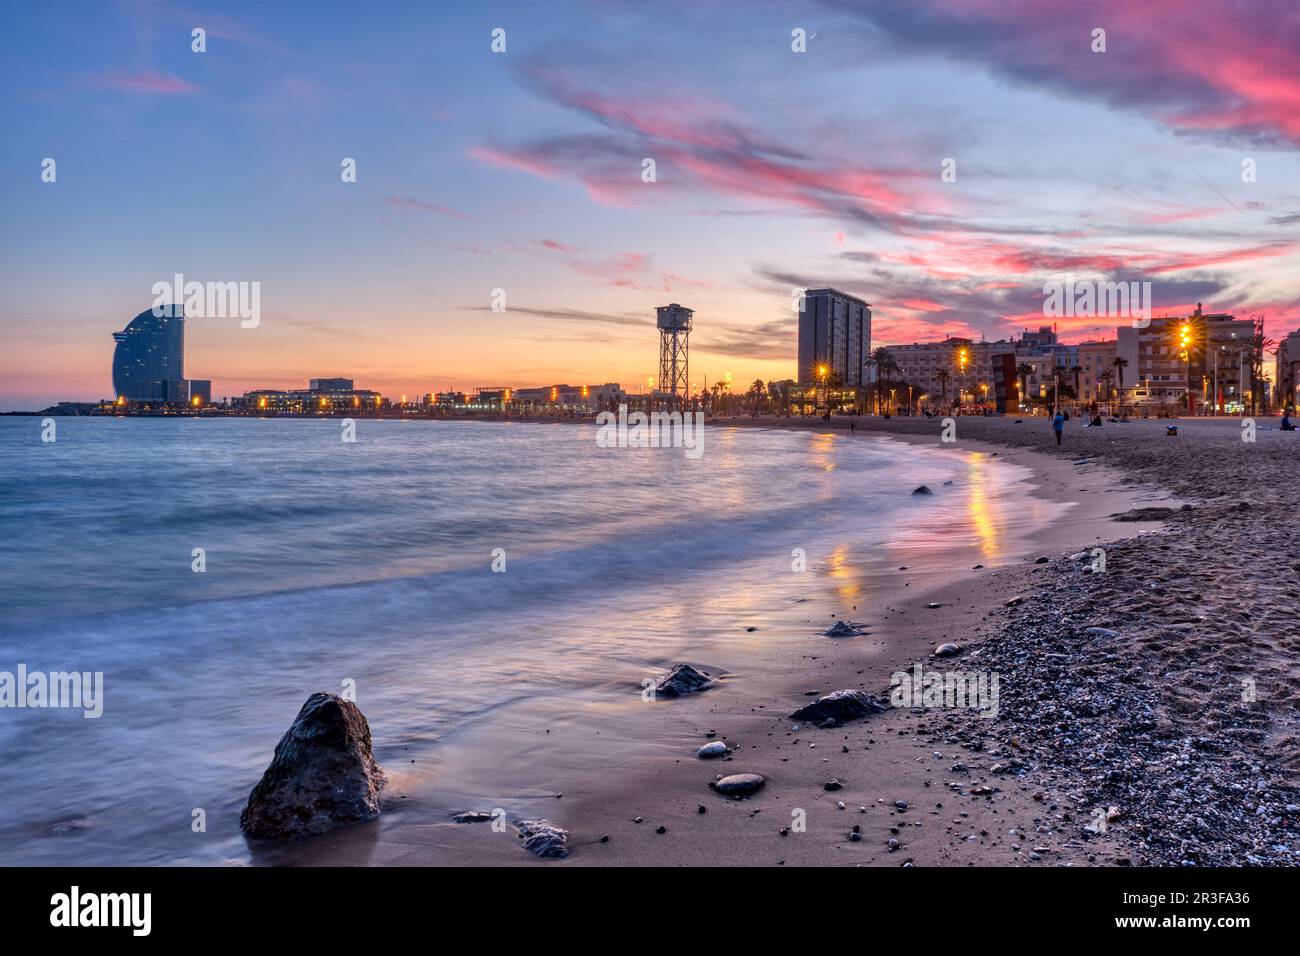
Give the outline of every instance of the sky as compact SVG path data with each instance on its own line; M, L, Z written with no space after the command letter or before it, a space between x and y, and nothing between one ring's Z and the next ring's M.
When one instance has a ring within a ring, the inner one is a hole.
M1273 339L1300 326L1300 8L1294 0L1101 0L1064 5L1036 0L822 0L818 2L266 3L58 2L0 5L0 411L111 397L112 334L153 303L153 285L180 272L187 280L260 283L260 322L250 329L234 317L187 321L186 375L213 380L214 397L340 375L393 397L493 385L620 384L636 391L658 372L654 307L676 301L693 309L691 382L790 378L796 371L794 289L832 285L872 303L874 346L966 335L994 339L1043 325L1044 283L1068 279L1151 281L1156 315L1204 309L1263 317ZM1064 341L1114 337L1114 319L1059 319ZM343 182L343 159L356 160L356 182ZM194 28L206 30L206 51L192 50ZM55 159L55 182L42 181L44 159Z

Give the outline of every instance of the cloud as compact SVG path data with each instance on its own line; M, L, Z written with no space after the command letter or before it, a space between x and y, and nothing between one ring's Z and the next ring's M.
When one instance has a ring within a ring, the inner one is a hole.
M161 73L150 71L118 71L93 75L88 80L88 86L96 90L145 94L182 94L198 92L200 87L171 73Z
M561 69L532 58L520 69L520 79L541 97L602 128L603 132L549 135L514 144L490 143L473 147L468 155L482 162L552 180L578 180L594 201L615 207L647 201L656 189L674 194L700 192L873 225L888 226L912 221L918 198L905 192L904 185L931 179L919 170L879 169L833 157L814 156L761 133L738 118L722 103L681 92L656 91L655 96L617 95L606 85L580 84ZM644 158L656 161L656 181L651 185L641 179Z
M889 46L979 64L1011 82L1102 103L1113 108L1137 111L1177 131L1216 140L1294 146L1300 143L1300 7L1292 0L1199 0L1193 7L1179 0L1098 0L1071 8L1053 0L1007 0L978 4L962 0L822 0L830 7L856 15L884 34ZM1106 29L1106 52L1092 53L1092 30Z
M511 306L504 315L518 314L570 322L609 324L644 328L648 330L654 330L654 317L648 316L618 315L572 309L548 309ZM491 311L489 306L465 306L472 311Z
M444 205L431 203L404 196L383 196L385 202L395 206L438 214L460 220L467 220L471 218L467 215L453 208Z

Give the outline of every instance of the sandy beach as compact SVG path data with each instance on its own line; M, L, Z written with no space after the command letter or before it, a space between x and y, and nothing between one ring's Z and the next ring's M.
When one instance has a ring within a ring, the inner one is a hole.
M1035 530L1013 563L923 579L903 568L868 594L830 575L822 596L742 622L763 632L810 634L799 641L760 646L743 660L685 656L684 661L725 678L712 690L653 705L653 719L610 712L609 722L636 719L642 746L604 747L597 731L576 758L512 793L460 807L440 806L434 779L473 780L475 760L535 762L551 735L592 732L557 711L527 740L507 723L460 749L462 757L392 774L381 820L293 845L255 849L255 862L286 865L1238 865L1295 862L1296 579L1300 564L1286 502L1299 474L1293 437L1262 427L1254 444L1242 443L1236 421L1180 422L1178 437L1165 437L1165 421L1141 421L1068 431L1060 450L1043 420L960 418L954 452L976 452L1033 469L1032 496L1073 503L1066 519ZM888 700L891 675L919 665L929 669L997 673L1001 698L997 718L950 708L890 708L876 716L826 729L787 716L819 695L854 687ZM493 810L493 799L551 803L544 817L569 832L569 857L542 861L521 850L513 828L452 822L456 810ZM938 445L938 420L857 420L853 440L894 439ZM725 799L708 787L717 774L760 773L766 786L745 799ZM865 633L848 640L811 636L810 625L831 613L862 623ZM805 427L844 433L848 421L736 422L736 427ZM723 760L699 760L695 749L716 739L731 750ZM961 649L954 657L934 658L935 647L952 641ZM1104 570L1095 571L1097 548L1104 549Z

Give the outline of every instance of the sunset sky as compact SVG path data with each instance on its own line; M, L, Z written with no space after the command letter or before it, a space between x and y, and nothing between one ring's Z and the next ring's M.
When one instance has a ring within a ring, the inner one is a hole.
M1153 282L1156 315L1193 308L1264 315L1273 338L1300 326L1300 5L1293 0L1247 2L879 0L808 2L250 3L54 2L0 9L0 239L0 410L111 397L112 333L151 304L153 283L172 278L261 282L261 326L248 330L230 318L188 322L186 374L213 380L214 397L341 374L392 396L492 385L619 382L635 390L657 371L654 307L676 301L695 309L691 380L791 378L795 368L794 287L834 285L873 303L873 345L966 335L996 338L1042 323L1043 283L1069 277ZM1067 342L1114 334L1114 320L1067 319L1060 328ZM207 53L191 52L192 28L207 29ZM343 158L357 159L357 183L340 181ZM791 52L792 29L807 30L807 53ZM43 158L57 160L57 182L41 182ZM506 53L491 52L491 30L506 30ZM1106 53L1091 52L1093 28L1106 29ZM941 162L956 159L957 182L941 182ZM657 182L642 182L643 158L656 159ZM507 311L490 311L494 288L505 289ZM1256 183L1242 182L1242 160L1255 160Z

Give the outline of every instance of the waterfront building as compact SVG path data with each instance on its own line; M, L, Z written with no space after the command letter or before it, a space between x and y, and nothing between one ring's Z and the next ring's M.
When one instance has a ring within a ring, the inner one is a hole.
M385 407L379 392L352 388L352 379L312 379L310 384L325 386L294 390L272 389L260 389L248 392L232 402L233 407L247 411L281 414L345 414L349 412L373 412ZM336 387L347 382L348 388Z
M122 331L113 333L116 344L112 364L112 381L115 396L128 402L162 402L188 399L188 395L181 396L184 380L184 314L181 306L164 306L157 315L152 309L141 313L131 320Z
M798 318L798 382L806 384L819 384L820 370L825 369L827 378L835 377L847 387L860 387L866 384L866 366L871 350L871 309L866 301L831 288L807 289L801 297Z
M1124 403L1142 411L1158 411L1173 414L1190 411L1202 414L1242 412L1250 403L1250 355L1253 345L1254 323L1226 313L1204 313L1199 303L1191 315L1153 318L1145 328L1119 327L1117 353L1130 363L1124 370Z
M1275 361L1275 373L1274 378L1277 402L1280 408L1295 409L1300 401L1300 329L1286 335L1279 341Z
M1083 404L1102 403L1109 401L1116 386L1114 361L1117 356L1117 341L1095 341L1080 343L1077 347L1079 374L1078 400ZM1108 370L1110 374L1110 379L1102 378ZM1071 373L1071 383L1075 379Z

